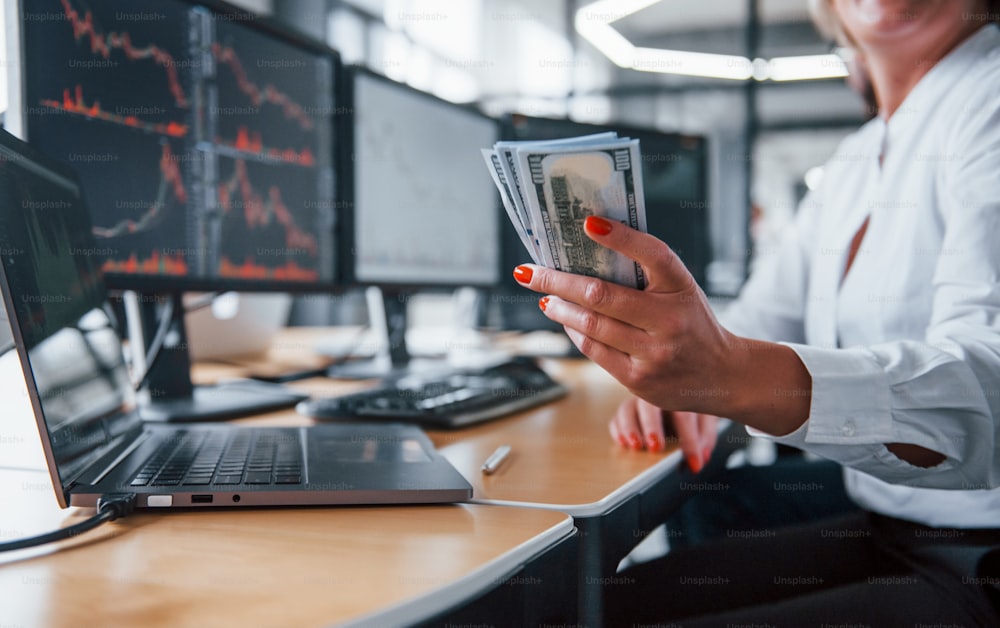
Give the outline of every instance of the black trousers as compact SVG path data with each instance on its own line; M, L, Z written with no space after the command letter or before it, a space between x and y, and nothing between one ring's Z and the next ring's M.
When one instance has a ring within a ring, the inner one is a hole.
M1000 553L1000 530L959 530L930 528L850 508L843 513L787 527L732 526L720 535L722 516L716 515L714 540L685 545L656 560L636 566L616 575L606 590L606 626L624 626L817 627L946 626L1000 626L1000 615L990 600L1000 579L1000 573L993 573ZM787 500L817 499L816 495L788 495ZM715 499L725 500L734 496L718 495ZM775 495L757 495L767 500Z

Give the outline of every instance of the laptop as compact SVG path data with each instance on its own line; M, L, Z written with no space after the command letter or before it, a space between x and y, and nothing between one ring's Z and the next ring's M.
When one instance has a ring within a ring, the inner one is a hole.
M185 327L191 361L222 360L266 353L279 331L286 326L292 303L292 296L281 293L245 293L227 292L215 297L209 306L187 312L185 316ZM198 294L191 294L192 301L198 298ZM188 302L187 294L184 302Z
M106 293L98 257L102 253L92 236L89 218L74 171L41 155L4 131L0 135L0 287L52 480L61 506L94 506L102 495L135 492L137 508L366 504L438 503L468 500L473 488L435 449L423 431L408 425L330 424L290 428L245 427L220 423L192 425L146 424L140 419Z

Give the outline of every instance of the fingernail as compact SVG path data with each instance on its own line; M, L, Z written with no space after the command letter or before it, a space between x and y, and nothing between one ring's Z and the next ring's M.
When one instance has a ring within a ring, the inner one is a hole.
M616 437L619 443L622 447L627 449L629 448L629 444L625 437L620 434Z
M613 223L601 217L592 215L587 217L584 224L586 230L597 235L607 235L612 229Z
M546 311L549 300L548 296L540 298L538 303L540 308L543 312Z
M533 275L533 270L529 267L521 265L514 269L513 273L514 279L523 284L529 284Z
M702 452L702 460L706 462L706 464L709 459L710 461L711 453L711 448L709 447L705 447Z
M688 464L694 474L700 473L703 467L702 459L695 457L688 457Z
M654 434L648 434L647 437L647 448L651 451L659 451L661 448L661 444L658 435Z
M632 448L637 450L642 449L642 443L639 437L634 434L630 434L628 438Z

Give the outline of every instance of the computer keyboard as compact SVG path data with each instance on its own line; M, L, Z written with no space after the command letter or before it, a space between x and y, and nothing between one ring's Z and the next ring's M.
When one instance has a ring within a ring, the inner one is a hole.
M337 397L321 398L300 402L297 407L299 412L319 420L381 419L414 423L433 428L460 427L496 418L554 400L566 395L566 389L547 374L534 360L527 358L514 358L500 364L485 368L459 371L425 377L410 376L369 390Z

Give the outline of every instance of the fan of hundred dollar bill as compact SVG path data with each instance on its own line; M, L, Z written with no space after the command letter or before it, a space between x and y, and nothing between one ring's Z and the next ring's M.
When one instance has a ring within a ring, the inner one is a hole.
M614 131L580 137L548 141L497 142L492 149L482 149L490 173L499 190L506 211L534 263L566 272L602 278L641 290L646 283L640 265L621 254L596 244L584 233L584 220L592 214L646 232L646 220L638 139L619 138Z

